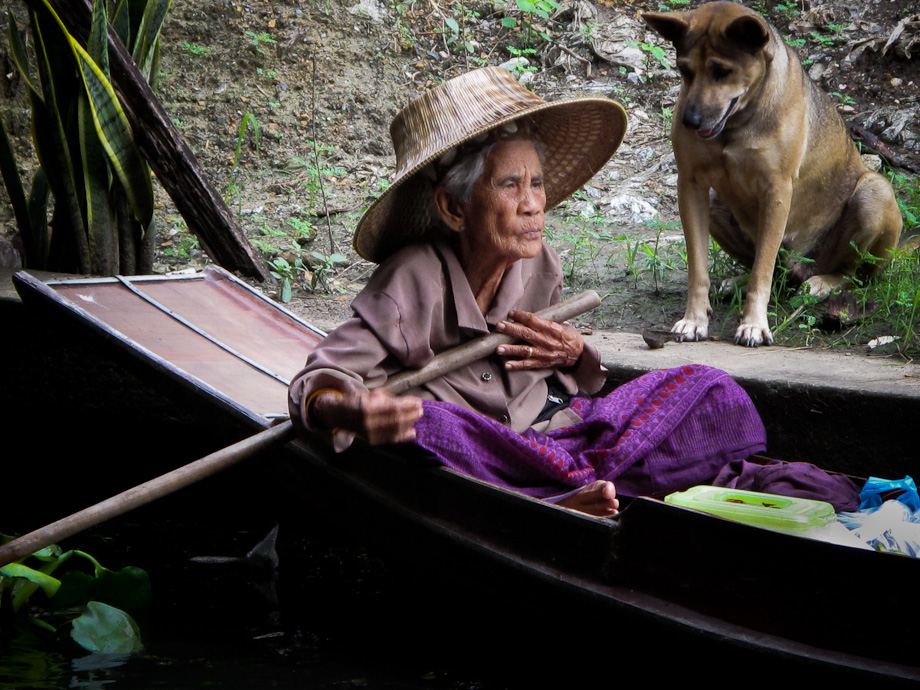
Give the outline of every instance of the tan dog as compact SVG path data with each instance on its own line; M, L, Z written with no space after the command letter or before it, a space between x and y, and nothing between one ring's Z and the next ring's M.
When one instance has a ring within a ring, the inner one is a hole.
M812 294L824 295L844 285L857 269L858 256L851 244L882 259L898 241L902 220L891 186L883 176L867 171L830 99L804 74L799 61L774 28L755 12L735 3L713 2L690 12L644 13L645 22L675 46L682 83L672 127L672 139L679 175L679 209L688 249L688 298L685 316L671 328L683 341L707 338L709 318L708 233L731 255L752 269L740 325L734 341L747 347L773 343L766 312L777 256L782 245L812 261L791 266L794 277L808 284Z

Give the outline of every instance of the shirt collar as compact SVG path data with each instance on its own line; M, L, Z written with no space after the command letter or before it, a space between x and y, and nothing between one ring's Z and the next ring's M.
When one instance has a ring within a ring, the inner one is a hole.
M462 267L455 249L447 243L439 240L434 242L434 247L446 265L455 306L457 313L458 324L461 329L482 333L492 331L498 322L506 319L509 311L515 307L523 296L524 290L524 283L522 275L522 260L517 261L505 271L492 306L485 316L481 313Z

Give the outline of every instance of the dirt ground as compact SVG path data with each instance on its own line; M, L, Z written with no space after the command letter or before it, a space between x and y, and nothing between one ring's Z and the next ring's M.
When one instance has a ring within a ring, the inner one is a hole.
M269 261L303 262L306 271L296 271L290 307L322 328L331 328L349 315L348 304L373 268L351 251L351 232L361 213L384 187L394 164L387 130L393 114L421 90L478 65L504 63L516 53L530 61L533 91L548 99L586 93L612 96L624 104L631 118L626 140L614 158L585 189L549 215L547 235L562 257L572 291L592 287L604 296L604 305L583 320L585 327L638 331L652 324L669 324L682 316L686 277L684 247L677 216L676 171L668 131L679 84L671 48L644 26L640 12L696 6L698 2L563 2L548 20L521 11L516 3L383 0L174 0L164 28L159 96L217 188L236 212L247 235ZM914 0L840 0L833 2L744 2L764 13L797 48L810 74L834 97L847 123L864 125L909 163L920 164L920 20ZM200 267L206 260L165 192L158 193L158 272ZM11 73L0 88L0 115L7 118L23 107L23 87ZM29 154L27 124L12 127L24 160ZM12 234L13 222L6 203L0 203L0 228ZM906 24L883 55L882 48L903 21L913 16L918 25ZM266 291L278 297L279 285L266 285Z

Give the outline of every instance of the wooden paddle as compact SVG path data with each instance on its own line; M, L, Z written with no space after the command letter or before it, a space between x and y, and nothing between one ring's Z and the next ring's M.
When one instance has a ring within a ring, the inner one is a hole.
M87 508L13 540L0 547L0 567L25 557L47 546L197 482L260 452L294 440L296 434L290 420L286 420L274 426L172 471L134 487ZM428 364L419 370L404 372L390 378L382 388L395 395L400 394L490 354L499 345L514 342L512 337L498 333L493 333L439 354ZM551 321L562 322L592 309L600 304L600 298L595 291L587 291L537 312L538 316Z

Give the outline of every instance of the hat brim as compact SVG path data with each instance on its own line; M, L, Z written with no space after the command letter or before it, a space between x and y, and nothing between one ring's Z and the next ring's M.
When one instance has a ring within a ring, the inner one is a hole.
M598 97L579 97L537 104L499 119L436 151L395 180L364 214L355 230L353 245L358 254L367 260L378 263L403 246L423 239L428 231L438 226L432 197L433 187L420 171L447 151L511 121L527 117L533 124L533 138L541 143L544 153L543 170L546 195L546 210L553 208L580 188L600 170L617 150L625 135L627 118L624 108L613 99Z

